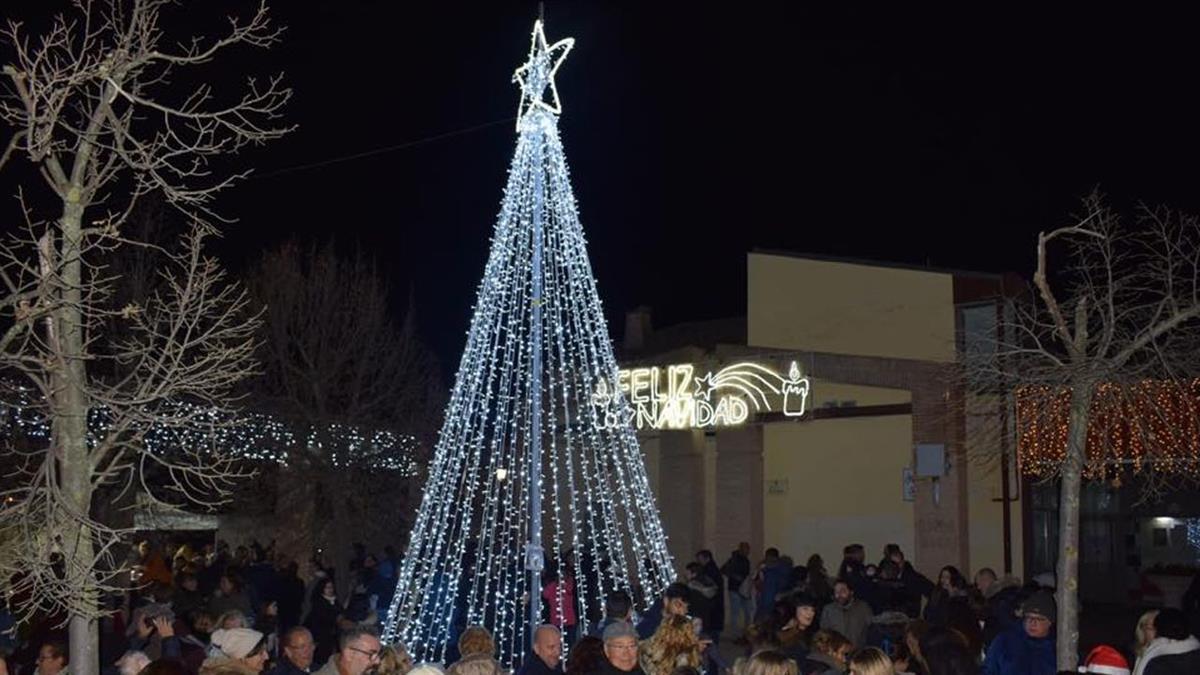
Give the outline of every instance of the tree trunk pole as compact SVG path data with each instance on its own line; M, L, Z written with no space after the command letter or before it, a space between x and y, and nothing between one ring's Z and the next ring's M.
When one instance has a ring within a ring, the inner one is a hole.
M1090 403L1092 398L1092 383L1085 382L1074 385L1071 401L1067 448L1062 469L1059 511L1059 546L1057 572L1057 656L1057 669L1074 671L1078 665L1079 565L1080 511L1082 476L1086 455L1086 445Z
M86 382L82 306L82 223L83 207L79 201L79 187L72 187L65 201L61 226L61 303L56 312L57 362L52 368L58 409L53 421L58 447L51 450L59 452L58 483L64 498L81 522L89 517L92 494L91 470L87 442L87 416L89 403L85 388ZM70 668L73 675L95 675L99 672L98 655L98 633L95 618L98 601L94 591L74 600L82 606L70 615L68 627ZM67 575L94 575L94 543L88 526L77 523L60 524L61 531L53 533L62 539Z

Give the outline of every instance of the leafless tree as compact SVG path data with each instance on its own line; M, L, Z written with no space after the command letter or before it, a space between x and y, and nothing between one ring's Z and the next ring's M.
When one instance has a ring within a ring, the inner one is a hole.
M237 46L270 47L281 34L270 24L265 3L251 8L249 20L231 19L221 36L180 41L165 34L159 19L169 0L76 0L71 10L56 17L45 34L30 37L15 20L0 32L8 53L0 81L0 120L10 130L0 155L0 166L24 158L35 168L45 186L25 186L19 193L26 221L0 247L0 315L6 323L0 338L0 368L12 381L10 395L32 395L34 415L49 425L48 439L23 458L24 478L6 493L13 503L0 514L6 542L2 571L16 574L28 610L47 609L68 615L72 670L87 675L98 671L96 622L100 597L120 573L108 560L121 535L92 517L98 488L113 484L140 487L155 501L217 503L241 470L225 456L195 445L158 453L144 442L153 429L201 430L218 423L205 409L228 405L231 387L252 371L255 323L246 319L247 298L202 249L219 220L212 209L215 196L246 173L223 175L212 166L221 156L283 135L290 129L277 118L290 93L277 78L249 82L242 93L226 99L232 89L203 83L202 67ZM154 192L187 217L190 230L171 246L137 239L122 227L139 202ZM111 266L114 254L125 247L146 247L161 257L156 282L140 301L114 304L114 286L124 270ZM25 199L40 187L49 189L47 200ZM143 478L152 471L165 479L153 486ZM125 327L116 336L105 331L116 322Z
M995 412L997 400L1007 397L1026 474L1060 483L1058 571L1058 668L1074 669L1077 663L1080 512L1081 489L1084 479L1137 480L1146 495L1153 495L1167 485L1197 474L1196 445L1196 426L1194 380L1200 370L1200 220L1165 208L1140 207L1132 222L1124 220L1095 193L1083 201L1083 214L1070 224L1038 236L1035 273L1028 291L1007 305L995 331L996 350L986 358L967 358L964 373L968 398L983 411ZM992 425L992 430L1004 434L1003 425Z
M337 429L384 430L416 437L418 454L431 446L443 399L435 359L415 333L412 305L399 326L392 318L388 289L376 265L362 255L341 256L332 244L303 246L291 243L265 255L246 281L252 295L264 310L263 375L254 381L254 405L310 433L311 443L287 450L288 493L279 496L287 511L302 519L287 529L311 532L332 556L341 592L349 589L347 560L354 532L368 544L373 537L399 536L403 524L396 519L404 514L392 498L405 489L412 473L380 471L378 460L363 443L354 447L346 436L336 434Z

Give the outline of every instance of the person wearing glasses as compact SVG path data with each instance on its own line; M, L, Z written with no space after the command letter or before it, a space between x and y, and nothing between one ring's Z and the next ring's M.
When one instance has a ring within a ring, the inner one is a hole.
M599 670L600 675L645 675L639 664L639 652L638 633L631 624L623 622L616 622L605 628L603 635L603 649L605 660Z
M294 626L284 633L281 642L281 653L278 662L272 670L270 675L306 675L311 672L315 649L315 644L310 631L302 626Z
M355 627L341 633L339 640L339 652L333 655L314 675L360 675L379 664L383 646L374 631L366 627Z
M1052 595L1046 590L1040 590L1033 593L1021 606L1021 623L996 637L988 648L982 670L985 675L1052 675L1056 674L1056 641L1053 629L1053 623L1056 616L1056 604Z

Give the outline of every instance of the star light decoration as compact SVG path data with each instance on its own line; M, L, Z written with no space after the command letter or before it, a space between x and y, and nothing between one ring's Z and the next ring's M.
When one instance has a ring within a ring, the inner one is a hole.
M565 38L547 46L543 23L539 18L534 25L528 61L514 71L513 80L519 84L522 94L519 102L517 118L518 130L520 129L520 122L531 109L540 108L558 116L563 112L555 81L555 76L559 68L574 45L574 38ZM548 87L550 92L551 102L547 103L544 96Z

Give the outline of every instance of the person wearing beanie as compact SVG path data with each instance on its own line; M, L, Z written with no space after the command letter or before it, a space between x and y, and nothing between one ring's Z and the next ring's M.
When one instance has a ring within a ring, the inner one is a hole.
M1090 652L1078 670L1082 673L1092 673L1100 675L1130 675L1130 669L1128 661L1119 651L1108 645L1099 645Z
M233 628L231 629L218 629L211 634L211 644L218 652L206 659L201 666L199 675L258 675L262 670L267 660L266 640L264 634L256 630L245 628Z
M1178 608L1163 608L1154 618L1153 624L1156 636L1137 660L1134 671L1134 675L1194 675L1200 672L1200 641L1190 633L1187 616Z
M1053 625L1057 612L1055 600L1048 591L1040 590L1033 593L1021 606L1022 622L997 636L988 648L982 669L983 675L1056 675L1056 642Z

